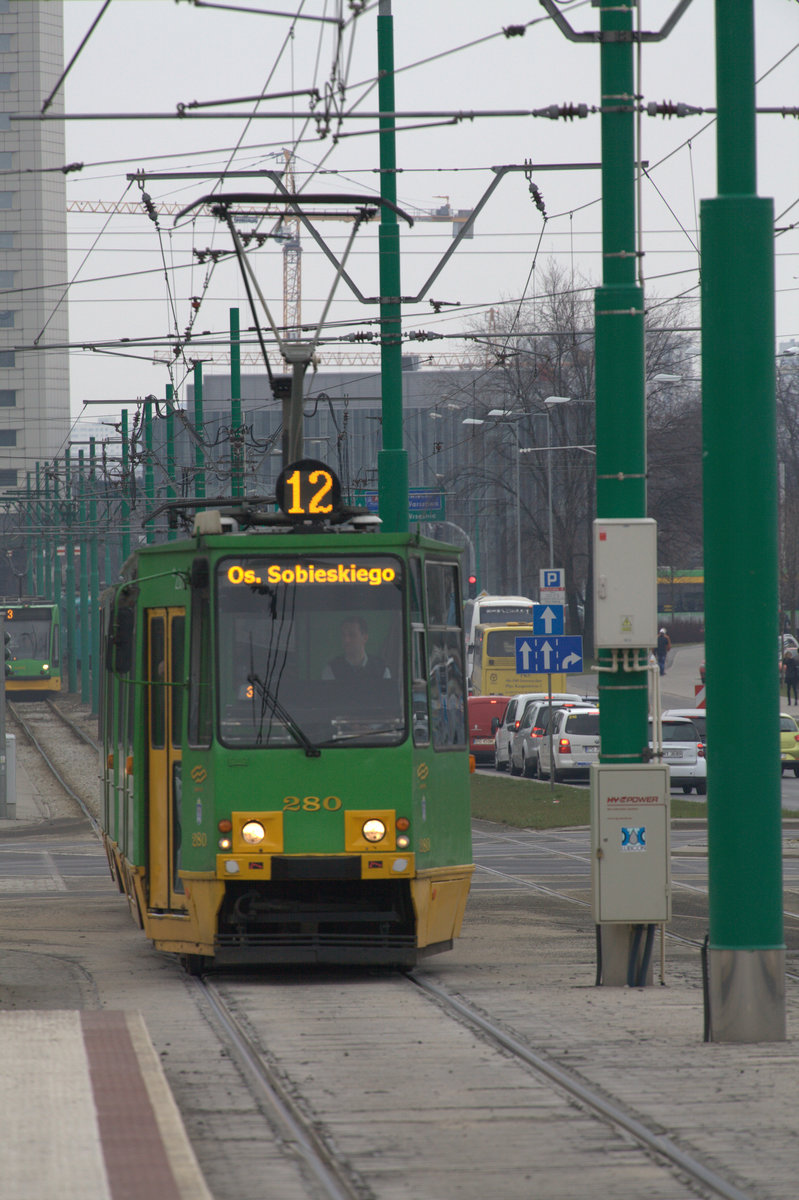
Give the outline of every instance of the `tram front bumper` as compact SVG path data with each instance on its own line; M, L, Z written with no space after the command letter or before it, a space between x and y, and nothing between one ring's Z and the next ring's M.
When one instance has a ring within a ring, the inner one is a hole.
M412 878L415 874L415 857L413 853L400 854L372 852L363 854L326 855L220 854L216 858L216 878L222 880L273 880L277 881L356 880L399 878Z

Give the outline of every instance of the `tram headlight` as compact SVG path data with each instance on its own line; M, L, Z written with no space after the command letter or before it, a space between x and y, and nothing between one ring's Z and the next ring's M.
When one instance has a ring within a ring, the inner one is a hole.
M366 821L362 828L362 834L365 840L372 843L376 843L382 840L386 835L386 827L383 821L373 818Z
M397 849L406 849L410 844L410 838L406 835L401 835L396 838Z
M219 849L226 851L231 848L231 841L229 837L221 837L218 842Z
M249 845L258 845L265 839L265 829L262 823L256 820L249 820L242 826L241 833L242 840Z

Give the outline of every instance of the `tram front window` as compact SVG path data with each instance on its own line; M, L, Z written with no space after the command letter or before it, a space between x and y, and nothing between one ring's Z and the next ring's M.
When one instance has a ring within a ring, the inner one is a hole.
M402 619L403 565L397 558L350 555L247 556L222 560L217 569L217 660L219 731L223 743L250 746L344 746L397 744L406 737Z

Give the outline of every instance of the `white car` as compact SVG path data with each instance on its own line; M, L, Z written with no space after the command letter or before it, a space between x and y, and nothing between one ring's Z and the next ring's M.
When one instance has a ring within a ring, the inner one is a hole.
M560 707L584 707L583 702L543 699L529 701L524 710L519 727L512 736L510 752L510 774L515 775L522 775L528 778L536 778L539 773L539 750L541 738L546 734L549 717ZM595 701L586 706L591 707L595 706Z
M684 794L689 794L695 788L698 795L705 795L707 790L707 760L705 754L705 744L693 720L679 716L668 716L664 714L661 721L663 746L662 761L668 764L670 770L671 786L681 788ZM650 748L652 746L650 722Z
M671 708L662 712L662 719L675 718L682 718L692 720L700 736L701 741L706 744L706 710L703 708Z
M556 782L568 776L587 778L592 764L599 761L600 745L599 722L599 709L595 707L576 707L556 710L552 717L552 738L548 728L539 741L538 753L539 775L543 778L550 778L550 773ZM552 748L552 757L550 753L550 744Z
M509 769L512 738L518 729L525 709L529 701L534 700L548 699L580 702L581 697L576 694L557 693L550 697L547 693L537 692L535 693L524 693L511 697L503 719L495 734L495 765L497 770L504 771Z

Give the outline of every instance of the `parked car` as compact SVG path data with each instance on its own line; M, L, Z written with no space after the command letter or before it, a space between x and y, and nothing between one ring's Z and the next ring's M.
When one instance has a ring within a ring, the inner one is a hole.
M599 728L599 708L574 706L557 710L552 716L552 738L550 739L548 729L539 740L539 773L542 778L549 778L551 773L555 782L567 777L588 777L591 765L599 760L600 743ZM552 756L550 756L550 743L552 747Z
M477 763L487 763L494 766L495 742L495 734L507 707L509 697L489 695L491 696L469 696L467 701L468 709L468 721L470 753L474 756Z
M671 782L672 787L680 787L684 794L690 794L695 788L698 795L707 794L707 762L705 754L705 743L692 719L681 717L668 717L664 716L661 722L663 747L661 760L669 765ZM653 747L651 721L649 746Z
M671 708L662 712L662 719L677 718L686 718L692 720L700 736L701 741L706 744L706 710L703 708Z
M792 715L780 713L780 722L781 774L787 767L793 769L795 776L799 778L799 725Z
M497 770L503 771L509 769L510 761L511 739L518 728L525 708L528 702L532 700L549 699L579 702L581 698L578 694L557 693L549 697L546 693L536 692L534 693L524 693L511 697L502 722L497 730L495 738L495 766Z
M582 706L577 702L572 702L546 699L530 700L523 713L519 727L512 736L510 754L510 774L515 775L523 775L528 778L533 778L539 775L539 748L540 740L546 732L550 718L559 708Z

